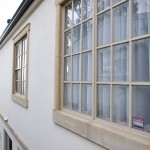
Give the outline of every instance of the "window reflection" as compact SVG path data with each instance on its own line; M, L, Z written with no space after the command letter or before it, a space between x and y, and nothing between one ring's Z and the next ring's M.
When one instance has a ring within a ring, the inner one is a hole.
M134 81L150 81L150 38L146 39L140 40L133 42L133 61L134 77Z
M110 86L108 85L98 85L98 106L97 106L98 108L97 113L98 117L109 121L110 119Z
M83 46L83 50L87 50L92 48L92 20L89 21L84 23L83 26L83 44L82 42Z
M80 93L80 84L73 84L73 96L72 105L72 109L75 111L79 111L79 107Z
M127 44L122 44L120 45L114 46L113 61L114 68L113 69L113 75L114 75L113 77L114 81L128 81L129 79L129 45Z
M113 32L114 36L113 34L114 39L113 41L115 42L123 40L128 39L129 33L129 9L128 2L125 3L120 5L115 8L114 9L114 34Z
M81 0L74 0L74 24L76 24L80 22L81 20Z
M149 131L150 133L150 116L149 118L150 114L149 108L150 106L150 98L149 100L150 94L150 86L134 86L133 89L134 96L133 101L133 117L135 117L139 118L144 119L144 129L145 131Z
M98 46L105 45L110 43L110 35L111 37L110 32L110 11L108 11L98 16Z
M90 84L82 84L82 113L89 115L93 114L92 113L92 85Z
M71 30L70 30L66 32L65 35L65 47L64 54L66 55L71 53L71 45L72 47L71 38Z
M92 52L86 52L88 53L83 53L82 64L83 64L82 67L82 80L85 81L91 81L92 79Z
M87 19L88 18L92 17L92 4L93 0L83 0L83 20Z
M64 107L70 109L71 107L71 84L64 84L64 96L63 101L64 99L63 103Z
M98 0L97 8L98 10L97 9L98 12L102 11L110 6L110 0Z
M99 49L98 52L98 73L97 80L100 81L109 81L110 79L110 48L105 48L103 49Z
M68 5L65 10L65 29L69 28L70 26L71 28L72 22L72 3Z
M73 52L76 53L74 52L79 52L80 50L80 29L81 31L80 27L81 29L80 25L76 27L73 29Z
M116 85L115 87L114 85L113 94L113 121L121 124L128 125L129 121L129 117L128 112L129 108L128 104L129 106L129 87L127 86L120 85Z
M132 5L133 9L132 7L133 15L133 36L137 36L146 34L150 33L150 0L133 0L132 4L133 6Z

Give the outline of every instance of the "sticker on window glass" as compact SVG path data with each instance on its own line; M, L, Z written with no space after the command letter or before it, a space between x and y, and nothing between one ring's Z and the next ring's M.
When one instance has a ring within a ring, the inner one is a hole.
M133 117L133 128L144 131L144 119L139 118L135 117Z

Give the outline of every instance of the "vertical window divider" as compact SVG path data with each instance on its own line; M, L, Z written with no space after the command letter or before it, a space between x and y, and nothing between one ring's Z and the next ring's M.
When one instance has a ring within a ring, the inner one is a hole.
M70 53L71 61L71 72L70 70L71 76L71 80L70 78L71 82L70 81L71 85L71 96L70 94L71 98L70 96L71 100L70 98L71 105L70 107L71 111L73 107L72 108L73 98L73 81L72 83L73 79L73 37L74 23L74 0L72 2L72 17L71 30L71 53L70 51L71 55Z
M110 39L111 44L110 51L111 56L110 60L111 58L110 63L110 69L111 67L110 74L110 122L112 122L112 118L113 114L112 116L113 111L112 113L113 98L113 87L112 83L113 77L113 44L112 46L113 40L113 32L114 34L113 27L113 11L112 4L112 0L110 0L111 10L110 8L110 13L111 17L110 15L111 21L110 20L111 28L111 34L110 32L111 36L111 41Z
M97 105L97 100L96 102L97 98L97 94L96 90L97 92L96 77L97 73L96 72L97 68L96 70L96 63L97 65L96 59L96 55L97 49L96 51L97 38L97 34L96 36L97 30L97 14L96 16L97 12L97 0L95 1L93 0L93 10L92 8L93 12L93 27L92 25L93 29L92 27L93 32L91 33L93 33L93 37L92 40L93 38L92 44L93 42L92 57L93 72L92 76L93 80L92 81L92 91L93 97L92 95L93 100L92 105L93 105L92 110L92 118L93 120L96 119Z
M133 32L132 30L132 26L133 22L132 21L132 2L133 1L129 0L129 40L130 38L129 43L129 127L132 127L132 97L133 99L132 94L132 80L133 74L132 76L133 70L132 72L133 68L132 65L133 65L132 61L133 63L132 57L133 59L132 54L132 40L131 42Z
M80 105L79 111L81 114L82 110L82 82L81 84L82 78L82 40L83 42L82 36L83 32L82 34L83 30L83 23L82 25L83 12L82 7L83 9L83 1L81 0L81 20L80 25L81 23L80 28L80 99L79 104L80 102L79 106Z
M63 11L62 15L63 13L62 17L63 19L61 21L62 25L61 28L63 32L61 33L63 34L62 38L63 36L61 46L62 47L62 51L60 52L61 54L61 64L60 65L62 69L61 70L61 104L60 108L63 109L63 105L64 95L64 55L65 43L64 45L65 41L65 30L64 32L65 28L65 7L62 7L62 13Z

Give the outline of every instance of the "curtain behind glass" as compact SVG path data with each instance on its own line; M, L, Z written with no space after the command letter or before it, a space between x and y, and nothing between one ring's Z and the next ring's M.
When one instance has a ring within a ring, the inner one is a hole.
M113 73L113 80L116 81L128 81L129 79L129 45L127 44L123 44L115 46L114 45L113 60L113 66L114 64Z
M150 33L150 0L133 0L132 4L133 20L133 36L137 36L146 34Z
M71 107L71 84L64 84L64 92L63 105L64 107L70 109Z
M133 96L133 117L135 117L139 118L144 119L144 130L149 131L150 131L150 86L134 86L133 91L134 95Z
M107 8L110 7L110 0L98 0L97 5L97 10L98 12L102 11Z
M80 84L73 84L72 87L72 93L73 91L72 98L72 109L75 111L79 111L79 107L80 97Z
M128 4L130 3L127 2L125 3L120 5L114 8L114 34L113 32L114 39L113 41L115 42L123 40L128 39L129 33L129 8Z
M82 84L82 113L89 115L93 114L92 113L92 85L90 84Z
M92 52L86 52L88 53L83 53L82 64L82 80L85 81L91 81L92 79Z
M107 12L106 12L98 16L98 46L105 45L110 43L110 11L109 11Z
M80 55L74 55L73 58L73 70L72 68L73 72L73 80L75 81L79 81L80 75Z
M110 120L110 86L108 85L98 85L98 89L97 93L98 91L97 97L98 95L97 100L98 98L97 103L98 103L97 106L97 116L101 118L106 120Z
M72 3L68 5L65 9L65 29L68 28L70 28L72 24Z
M133 60L134 81L150 81L150 38L146 39L140 40L133 42L133 56L134 56Z
M113 109L112 107L113 111L113 121L119 123L126 125L128 125L129 119L128 110L129 112L129 105L128 107L129 103L129 90L128 86L118 85L117 85L113 87Z
M105 48L103 49L99 49L98 52L98 71L97 80L100 81L109 81L110 79L110 48Z
M93 49L92 48L92 20L89 21L84 23L83 26L83 37L82 41L83 47L82 45L83 50Z

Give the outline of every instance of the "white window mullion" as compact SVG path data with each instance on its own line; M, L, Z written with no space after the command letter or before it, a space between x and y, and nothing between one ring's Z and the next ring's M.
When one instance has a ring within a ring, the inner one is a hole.
M133 17L132 10L132 1L129 1L129 40L130 38L129 45L129 84L130 82L129 87L129 127L132 127L132 102L133 104L132 98L133 100L132 95L132 83L131 85L133 74L133 60L132 53L133 55L132 51L133 52L132 48L133 48L131 39L133 35L133 29L132 31L133 27L133 20L132 22L134 15Z
M110 51L110 60L111 58L110 63L110 122L112 122L113 113L112 115L113 111L112 107L113 103L113 87L112 83L113 79L113 44L112 46L113 40L114 26L113 22L114 20L113 11L112 4L113 4L112 0L111 1L111 6L110 13L110 17L111 21L110 19L111 28L110 31L111 29L110 33L111 31L110 36L111 36L110 40L111 44Z
M96 25L96 19L97 15L96 17L97 9L97 1L95 1L93 0L93 5L92 12L93 10L92 14L93 14L92 20L93 18L92 25L92 40L93 38L92 43L92 59L91 57L92 61L92 119L95 119L96 117L96 113L97 115L96 110L96 98L94 98L98 96L94 95L97 93L95 91L97 90L96 85L96 80L95 76L96 78L95 73L96 73L95 62L96 56L95 58L96 48L96 43L95 41L97 40L96 35L96 30L97 32Z

